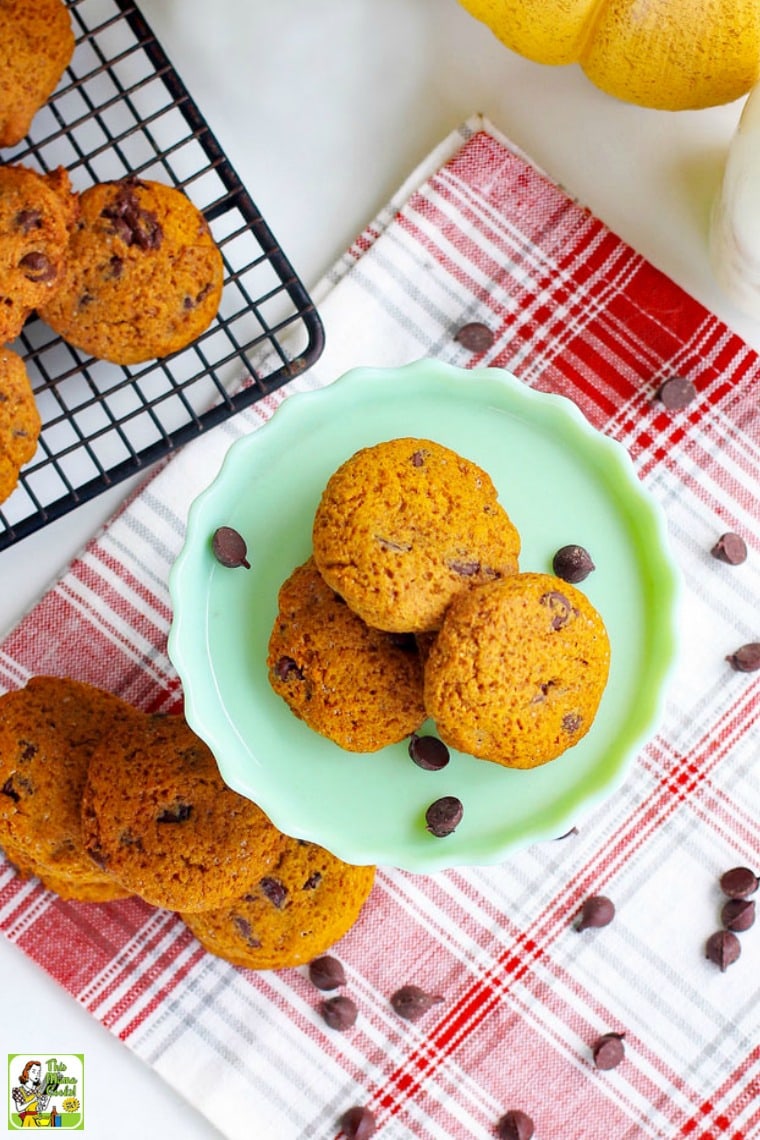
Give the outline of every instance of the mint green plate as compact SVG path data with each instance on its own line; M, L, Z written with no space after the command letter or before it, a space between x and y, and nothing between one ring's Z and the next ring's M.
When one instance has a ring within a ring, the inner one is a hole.
M184 688L187 720L214 752L226 783L259 804L283 832L319 843L347 862L389 865L417 872L500 862L519 846L560 836L621 782L627 767L654 728L675 654L677 581L659 508L640 484L625 449L594 430L568 398L534 392L501 369L463 370L427 359L396 369L357 368L324 389L288 397L265 426L233 443L216 478L190 507L185 544L171 571L169 584L174 613L168 651ZM443 771L425 772L410 760L405 741L369 755L346 752L307 728L269 687L266 664L268 638L275 618L279 585L311 553L311 526L317 503L330 474L358 448L403 435L437 440L481 465L491 476L522 539L521 570L551 571L553 553L565 543L578 543L590 550L597 568L580 586L604 618L612 645L610 678L595 722L586 737L554 762L530 771L511 770L455 752ZM425 830L424 814L429 803L443 795L459 796L465 808L462 822L451 836L436 839ZM251 570L223 568L212 555L211 537L220 524L236 528L246 539Z

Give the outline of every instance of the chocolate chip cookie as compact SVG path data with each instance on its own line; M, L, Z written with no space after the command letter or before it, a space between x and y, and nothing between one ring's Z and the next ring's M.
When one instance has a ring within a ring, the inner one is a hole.
M516 573L521 542L489 475L473 462L442 445L426 439L397 438L359 450L330 477L315 514L312 537L315 562L324 579L369 626L388 631L414 633L437 630L453 597L479 584Z
M69 343L101 359L121 364L131 364L165 356L190 344L206 329L218 311L223 285L223 260L202 214L182 191L164 184L130 177L120 181L96 184L80 194L81 216L70 242L63 285L54 298L38 310L46 322Z
M41 428L41 422L35 399L23 360L9 348L0 348L0 502L4 501L14 490L21 467L34 456Z
M28 132L34 115L47 101L55 89L73 54L75 42L67 6L62 0L3 0L0 6L0 147L11 147L21 141Z

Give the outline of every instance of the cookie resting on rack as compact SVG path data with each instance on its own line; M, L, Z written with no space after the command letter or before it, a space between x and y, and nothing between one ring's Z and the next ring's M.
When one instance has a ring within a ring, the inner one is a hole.
M20 470L35 454L41 427L41 422L34 395L23 360L12 350L0 347L0 503L8 498L17 484Z
M61 0L3 0L0 4L0 147L10 147L20 142L29 131L34 116L52 95L73 55L75 41L67 5Z
M218 311L223 287L223 259L203 215L182 191L162 183L130 177L119 181L94 184L80 195L81 216L70 240L64 283L54 298L38 314L68 343L100 359L120 364L133 364L166 356L191 344L206 330Z

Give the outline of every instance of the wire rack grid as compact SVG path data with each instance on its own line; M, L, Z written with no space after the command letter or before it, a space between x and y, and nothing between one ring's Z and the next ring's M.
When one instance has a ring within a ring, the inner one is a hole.
M208 329L188 348L157 361L122 367L98 360L68 345L34 315L12 347L24 358L43 425L36 455L22 470L17 488L0 507L0 551L162 458L310 367L323 351L323 328L312 301L136 4L130 0L67 0L76 39L75 54L53 97L36 115L28 138L1 156L6 163L22 163L45 173L63 165L80 193L89 185L132 175L180 187L205 215L223 257L225 273L220 311Z

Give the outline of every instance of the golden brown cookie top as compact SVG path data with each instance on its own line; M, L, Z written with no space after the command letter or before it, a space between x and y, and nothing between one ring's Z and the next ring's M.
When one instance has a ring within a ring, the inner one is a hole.
M78 198L72 191L68 176L62 167L45 176L20 164L0 165L0 342L8 343L18 335L27 317L55 294L62 284L70 231L78 214Z
M181 716L154 716L135 711L93 751L83 798L83 834L91 857L126 887L154 905L171 909L193 911L215 907L238 894L254 873L263 877L280 853L282 837L260 808L225 785L211 751L192 731Z
M66 273L61 290L39 313L64 340L100 358L125 365L167 355L188 345L207 328L219 308L223 281L223 260L202 214L182 191L155 181L127 178L120 181L95 184L80 195L81 216L68 248Z
M6 347L0 347L0 502L4 501L12 492L17 482L20 468L34 456L41 428L41 422L35 399L23 360L15 353Z
M442 739L453 748L511 767L530 768L555 758L579 741L591 727L609 675L610 641L601 616L581 590L554 576L540 573L522 573L463 594L452 603L425 665L425 703Z
M27 858L57 874L91 879L97 871L83 846L80 815L81 803L90 757L104 735L107 739L132 712L131 707L116 697L90 685L67 678L36 676L25 687L0 696L0 846L7 842Z
M63 0L3 0L0 9L0 147L15 146L28 132L34 115L47 101L55 89L73 53L75 44L69 13Z
M251 881L243 896L218 909L198 914L182 914L183 919L207 949L237 965L254 969L284 968L307 962L331 947L354 925L374 883L375 867L348 865L318 845L288 838L277 861L263 878Z
M291 574L279 591L278 612L269 641L267 664L271 686L310 727L348 751L372 752L409 735L426 719L422 696L422 663L413 638L390 634L368 627L324 581L311 558Z
M464 589L516 572L521 539L499 500L491 477L475 463L434 441L409 437L389 440L358 451L331 476L319 502L313 525L314 559L324 579L368 625L395 632L423 632L437 629L451 600Z

